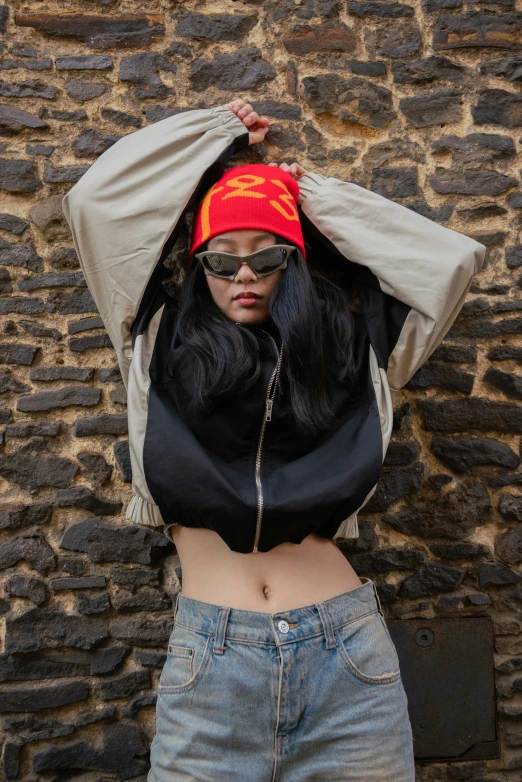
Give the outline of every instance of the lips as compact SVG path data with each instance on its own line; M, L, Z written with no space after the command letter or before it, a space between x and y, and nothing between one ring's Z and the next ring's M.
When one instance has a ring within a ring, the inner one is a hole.
M247 291L243 292L234 297L237 300L245 299L249 300L254 299L260 299L261 297L260 295L253 292Z

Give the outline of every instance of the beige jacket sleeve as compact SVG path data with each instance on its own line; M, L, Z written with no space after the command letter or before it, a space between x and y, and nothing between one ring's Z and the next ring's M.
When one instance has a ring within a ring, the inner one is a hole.
M104 153L64 197L63 210L70 227L81 267L87 283L116 352L123 379L126 387L132 352L131 328L150 277L160 257L165 244L205 171L236 138L248 132L241 120L225 105L212 108L183 112L125 136Z
M369 269L377 277L381 290L411 308L408 312L397 340L388 358L387 377L390 388L394 390L403 387L439 344L456 318L463 304L474 276L481 268L484 262L486 247L473 239L439 224L401 205L356 184L309 172L299 179L301 209L318 229L327 236L346 258Z

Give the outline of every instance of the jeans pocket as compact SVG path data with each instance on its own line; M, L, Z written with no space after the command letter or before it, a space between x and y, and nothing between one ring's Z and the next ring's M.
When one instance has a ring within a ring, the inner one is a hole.
M212 649L212 640L209 635L178 624L174 628L169 639L166 661L162 670L158 686L158 694L182 692L192 689L203 675Z
M383 618L379 611L375 610L336 629L335 633L338 647L341 657L348 671L359 680L367 684L379 685L397 682L401 677L399 662L395 646L392 640Z

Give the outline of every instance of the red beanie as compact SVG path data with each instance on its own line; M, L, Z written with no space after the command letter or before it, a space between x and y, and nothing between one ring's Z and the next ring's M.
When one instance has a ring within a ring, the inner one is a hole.
M306 258L302 230L297 207L299 187L295 179L288 173L276 167L263 164L250 164L231 168L209 189L197 207L194 219L190 252L190 257L201 246L215 236L228 231L243 229L257 229L266 230L282 237L299 248L304 258Z

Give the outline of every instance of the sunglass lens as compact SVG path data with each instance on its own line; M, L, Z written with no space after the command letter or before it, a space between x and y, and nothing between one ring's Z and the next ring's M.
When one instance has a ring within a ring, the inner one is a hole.
M254 259L253 264L255 271L261 274L267 274L277 270L284 262L288 254L286 249L282 248L275 248L271 249L267 249L267 251L259 255Z
M229 277L237 272L237 267L233 260L225 258L218 254L207 253L204 257L204 263L207 269L213 274L217 276Z

